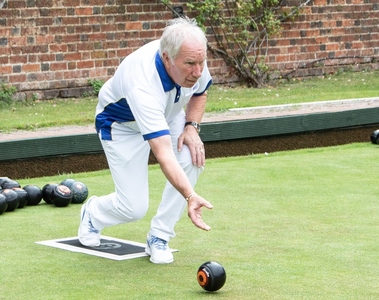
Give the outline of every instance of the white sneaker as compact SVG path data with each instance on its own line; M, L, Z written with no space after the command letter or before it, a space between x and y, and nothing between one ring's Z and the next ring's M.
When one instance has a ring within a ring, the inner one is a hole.
M159 264L167 264L173 262L173 255L168 245L167 241L166 241L155 236L152 236L147 238L147 243L146 248L145 250L148 255L150 255L150 260L152 263Z
M78 231L78 235L80 243L85 246L90 247L95 247L100 245L100 231L93 227L91 220L90 213L87 207L88 205L95 196L93 196L84 204L83 205L81 209L81 220L80 225Z

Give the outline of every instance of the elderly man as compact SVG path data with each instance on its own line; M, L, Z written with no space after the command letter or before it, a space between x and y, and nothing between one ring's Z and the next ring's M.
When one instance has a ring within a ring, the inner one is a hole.
M167 181L157 213L153 218L147 237L146 252L153 263L171 263L174 257L167 243L175 236L174 228L186 208L194 225L204 230L211 229L202 219L202 207L212 209L212 204L194 192L194 187L203 169L205 162L204 146L199 136L200 124L206 104L207 90L213 81L206 65L207 41L205 36L194 20L180 18L171 21L165 29L161 39L146 44L125 58L113 76L104 85L100 91L98 104L96 110L96 128L104 150L115 186L115 192L104 196L92 196L81 208L81 220L78 232L80 242L86 246L95 247L100 245L100 232L106 227L137 221L146 214L149 201L148 178L148 161L150 150L153 152Z

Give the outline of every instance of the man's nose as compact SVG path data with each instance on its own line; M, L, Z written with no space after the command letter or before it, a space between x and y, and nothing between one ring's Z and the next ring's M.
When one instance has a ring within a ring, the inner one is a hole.
M196 66L195 64L193 68L192 75L193 77L200 78L202 73L202 66L200 64L196 64Z

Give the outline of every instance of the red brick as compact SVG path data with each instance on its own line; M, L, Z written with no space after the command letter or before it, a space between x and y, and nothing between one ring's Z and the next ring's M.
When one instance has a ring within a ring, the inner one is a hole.
M97 79L102 77L106 77L107 75L105 69L91 69L93 70L89 70L89 78L97 78Z
M69 53L65 54L64 59L67 61L80 61L82 56L81 57L81 53L75 52L77 53Z
M339 49L339 45L337 44L327 44L326 46L326 50L329 51L337 50Z
M104 24L105 22L105 18L102 16L94 15L92 16L88 16L86 19L87 23L90 24Z
M10 45L16 45L23 46L27 45L27 40L25 36L17 36L15 37L9 37L8 40Z
M289 46L290 45L290 41L287 39L279 39L278 41L277 39L277 43L276 46L279 47Z
M22 72L36 72L40 71L40 64L26 64L22 65Z
M102 7L102 14L105 15L121 14L125 14L126 12L125 6L123 5L119 5L121 6L106 6ZM128 6L128 13L130 12L129 9L129 5ZM134 6L132 5L130 5L130 6ZM138 6L140 5L135 5Z
M0 18L7 18L8 21L12 20L16 18L20 18L21 12L20 10L14 9L0 9Z
M142 12L142 7L139 3L138 5L130 4L132 5L127 5L126 10L127 8L127 13L128 13Z
M17 65L27 63L27 56L25 55L17 55L15 56L11 56L9 62L9 63L13 65Z
M94 68L101 68L105 65L103 65L103 60L97 60L93 63L95 63Z
M66 16L67 9L65 8L52 8L54 9L49 9L49 16L57 17L61 17Z
M300 48L297 46L292 46L287 48L287 53L296 53L300 52Z
M144 31L140 31L139 34L140 38L144 38L157 39L161 37L159 35L158 37L158 32L156 31L151 30L148 30Z
M5 56L0 56L0 66L3 65L5 65L9 63L9 59L8 56L4 55Z
M54 24L54 19L50 17L46 17L44 18L40 18L36 19L36 26L50 26Z
M76 34L72 35L68 35L62 36L62 43L71 43L75 42L76 43L80 41L80 36Z
M316 6L323 6L328 4L327 1L328 0L313 0L313 5Z
M20 17L24 20L28 18L35 18L39 17L39 9L37 8L29 8L25 9L22 9L20 12Z
M53 62L55 63L50 63L50 71L55 71L66 70L67 68L67 63L65 62Z
M278 55L275 57L275 61L278 62L284 62L288 60L288 55Z
M0 64L0 74L8 74L12 73L12 66L10 65L6 65Z
M84 69L93 68L94 66L94 61L92 60L88 60L84 61L78 61L77 64L77 68L80 69Z
M76 25L80 24L80 18L79 18L75 16L66 16L68 17L63 17L62 20L62 25Z
M25 8L26 6L26 1L17 0L13 0L11 1L7 1L8 9L21 8Z
M68 48L67 44L50 44L49 46L50 52L55 53L63 52L67 52L68 50Z
M354 43L353 41L352 47L355 49L362 49L363 48L363 44L364 43L355 41Z
M118 49L116 50L117 54L118 57L123 58L127 56L131 53L133 52L133 50L129 48L125 49Z
M315 40L316 43L321 44L328 42L328 37L316 37Z
M52 44L54 41L54 36L50 35L46 36L36 36L35 39L36 44ZM50 50L51 52L51 49Z
M92 41L105 41L106 39L106 33L102 32L100 33L92 34L89 36L89 40Z
M51 54L47 53L49 54L42 54L38 55L38 61L41 62L50 62L55 61L56 56L55 54Z
M82 74L84 74L79 70L72 70L74 71L64 72L63 74L63 78L65 79L82 78Z
M125 29L129 31L130 30L141 30L142 28L142 23L140 22L127 22L125 25Z
M92 31L92 27L93 29L92 25L79 25L81 26L76 26L75 28L75 32L78 33L91 33Z
M103 66L105 67L114 66L112 67L117 67L119 64L119 58L114 58L110 60L109 59L105 60L103 60Z
M92 7L78 7L80 8L76 8L75 11L76 16L91 15L93 14L93 10Z
M277 48L270 47L268 50L268 56L272 56L275 55L280 54L280 50L281 49Z
M108 32L117 31L118 27L118 25L116 24L101 24L101 32L103 33ZM124 26L123 31L125 28Z

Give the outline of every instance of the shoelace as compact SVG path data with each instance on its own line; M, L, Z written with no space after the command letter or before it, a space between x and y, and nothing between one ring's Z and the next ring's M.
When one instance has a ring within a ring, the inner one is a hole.
M90 233L94 233L98 234L100 231L94 228L94 227L89 216L88 217L88 228ZM82 220L83 219L86 213L85 209L82 216ZM88 203L87 204L88 206Z
M99 233L99 231L93 227L91 220L89 218L88 226L89 224L89 232L92 233Z
M167 248L167 242L157 237L153 236L152 236L150 240L150 245L153 245L156 249L161 250L166 250Z

